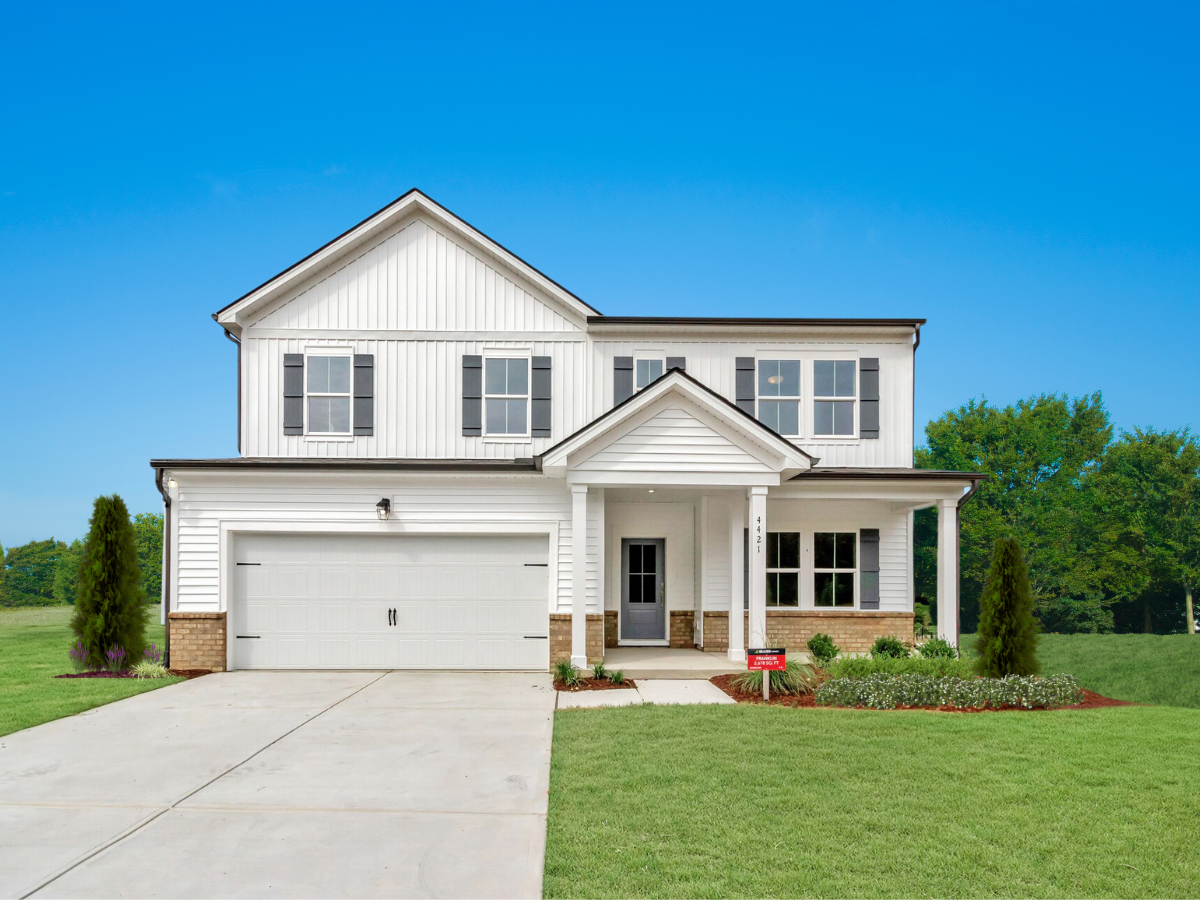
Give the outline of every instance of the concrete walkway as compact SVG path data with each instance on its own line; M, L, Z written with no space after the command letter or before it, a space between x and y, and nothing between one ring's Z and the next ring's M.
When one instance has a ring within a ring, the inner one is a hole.
M548 675L495 673L240 672L206 676L0 738L0 895L7 897L270 897L541 897L552 719L556 699Z
M561 710L639 705L644 703L665 704L732 704L736 701L710 682L696 679L642 679L637 681L636 689L617 689L574 693L563 691L558 693L557 708Z

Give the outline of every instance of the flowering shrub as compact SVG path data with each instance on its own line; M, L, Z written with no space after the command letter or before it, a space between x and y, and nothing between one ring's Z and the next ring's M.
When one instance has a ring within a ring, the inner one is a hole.
M170 674L165 667L159 662L144 659L134 665L131 670L135 677L140 679L147 678L158 678L165 677Z
M969 678L975 675L970 661L961 659L944 657L899 659L884 657L878 658L844 657L827 664L823 670L828 678L863 678L873 675L921 675L935 677L949 677Z
M122 671L126 665L126 653L119 645L113 644L111 648L105 653L105 664L109 671L115 673Z
M163 650L159 648L153 643L143 651L143 659L159 666L162 662L163 654Z
M889 709L914 706L977 708L1017 707L1026 709L1059 707L1071 705L1081 700L1081 693L1073 675L1055 675L1043 678L1031 676L1008 676L1004 678L978 678L934 677L923 675L872 675L864 678L842 678L828 680L816 689L815 701L820 705Z
M87 667L89 652L81 641L77 641L76 645L69 650L69 657L74 671L78 674L83 672Z

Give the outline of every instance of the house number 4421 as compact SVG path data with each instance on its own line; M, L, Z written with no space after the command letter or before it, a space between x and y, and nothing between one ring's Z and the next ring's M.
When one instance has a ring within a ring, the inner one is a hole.
M755 530L756 534L756 553L762 553L762 521L761 517L757 517Z

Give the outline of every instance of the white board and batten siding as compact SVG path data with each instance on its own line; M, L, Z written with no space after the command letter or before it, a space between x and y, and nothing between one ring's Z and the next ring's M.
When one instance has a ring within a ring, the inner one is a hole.
M325 527L331 535L522 533L555 535L558 544L549 548L547 612L571 609L571 497L564 484L535 476L498 478L464 477L457 479L410 478L403 484L398 477L324 474L297 475L184 470L171 473L179 481L172 507L173 611L212 612L227 610L229 567L222 568L222 531L237 533L249 526L257 533L272 533L275 522L279 533L321 533ZM598 613L601 576L598 561L603 532L603 504L598 496L588 509L587 603L590 609ZM390 497L393 513L387 524L378 521L374 506L381 496Z

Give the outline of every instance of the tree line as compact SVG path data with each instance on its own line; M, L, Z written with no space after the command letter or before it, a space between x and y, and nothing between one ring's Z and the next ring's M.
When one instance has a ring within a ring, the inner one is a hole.
M87 542L77 539L68 544L51 538L46 540L36 540L20 546L0 549L0 607L72 605L76 602L80 566ZM156 603L161 596L163 538L163 515L159 513L141 513L133 516L132 521L141 589L147 602Z
M925 430L926 446L916 451L917 468L982 472L990 476L961 511L961 629L973 633L979 623L979 601L997 539L1016 538L1025 553L1037 617L1046 632L1123 632L1174 633L1195 630L1192 593L1200 582L1200 443L1190 430L1165 431L1136 429L1116 436L1100 392L1088 396L1040 395L1003 408L975 399L929 423ZM915 573L918 593L933 599L936 590L937 512L921 509L915 517Z

